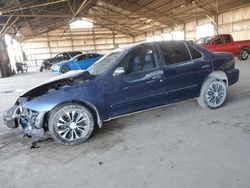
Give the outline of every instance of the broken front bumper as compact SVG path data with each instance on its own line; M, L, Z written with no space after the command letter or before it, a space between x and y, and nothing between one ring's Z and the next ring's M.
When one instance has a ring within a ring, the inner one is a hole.
M24 109L20 106L15 105L12 107L4 113L3 117L4 123L7 127L11 128L15 128L20 127L24 132L24 136L31 137L42 137L44 133L43 123L45 113L41 112L36 112L28 109Z
M18 107L18 106L15 105L9 109L8 110L4 112L3 116L4 124L9 128L16 128L18 127L18 123L15 118L14 115L14 113Z

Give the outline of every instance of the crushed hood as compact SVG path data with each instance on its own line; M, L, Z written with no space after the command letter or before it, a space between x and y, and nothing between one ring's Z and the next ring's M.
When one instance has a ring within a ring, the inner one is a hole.
M74 85L83 83L88 81L94 79L94 76L90 75L88 71L84 70L79 70L75 71L71 71L66 73L62 75L57 76L54 78L49 80L30 89L21 95L20 98L24 98L28 99L25 101L28 101L40 96L47 94L47 93L55 91L63 88L72 86Z

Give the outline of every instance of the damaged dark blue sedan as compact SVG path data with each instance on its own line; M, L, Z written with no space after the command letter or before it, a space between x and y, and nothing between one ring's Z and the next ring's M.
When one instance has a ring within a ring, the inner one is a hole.
M237 82L239 77L239 70L235 68L235 63L233 55L229 53L212 53L192 43L181 41L172 41L168 42L158 42L134 44L121 49L117 49L104 56L86 71L71 72L33 88L19 97L14 106L4 114L4 121L7 126L12 128L21 127L24 131L24 135L29 137L41 135L47 130L56 142L67 145L73 145L83 143L91 134L95 126L101 127L104 122L118 117L145 110L193 98L198 98L198 103L203 107L213 109L222 106L226 98L227 91L227 87Z

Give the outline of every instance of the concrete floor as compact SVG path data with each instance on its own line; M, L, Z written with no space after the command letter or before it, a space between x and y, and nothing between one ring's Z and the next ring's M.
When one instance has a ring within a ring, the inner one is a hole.
M95 131L93 136L86 143L72 147L59 145L55 143L50 139L40 143L41 148L29 150L29 139L23 139L19 129L9 129L3 126L2 118L0 122L0 187L26 187L44 187L48 188L65 187L85 187L89 188L96 187L122 187L144 187L199 188L250 188L250 82L250 62L237 62L237 67L241 70L240 81L228 90L227 102L223 107L217 110L207 110L200 108L195 100L184 101L170 106L122 118L106 123L103 128ZM17 96L26 89L54 76L49 72L33 72L23 75L18 75L8 78L0 79L0 114L14 103Z

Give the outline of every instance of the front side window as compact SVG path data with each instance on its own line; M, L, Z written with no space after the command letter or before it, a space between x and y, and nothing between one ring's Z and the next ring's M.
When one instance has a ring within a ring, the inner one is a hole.
M180 42L163 42L165 43L160 43L160 47L164 57L165 61L166 64L168 65L185 62L190 61L191 61L191 58L189 53L184 43Z
M214 41L214 45L215 43L216 45L219 44L223 44L223 41L222 36L217 36Z
M202 38L196 41L195 43L199 45L207 45L211 43L212 37L206 37Z
M192 59L198 59L202 57L202 56L201 52L200 52L194 48L190 46L189 47L190 53L192 57Z
M126 74L131 74L154 69L156 66L156 64L153 47L149 45L145 45L135 49L133 51L129 53L125 59L125 68Z
M89 66L88 70L91 75L97 76L100 75L109 69L117 60L121 56L123 52L122 49L114 51L113 51L109 53L103 57L90 67Z

